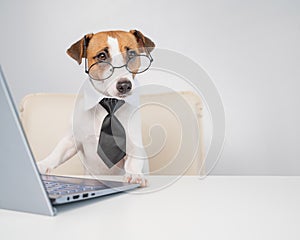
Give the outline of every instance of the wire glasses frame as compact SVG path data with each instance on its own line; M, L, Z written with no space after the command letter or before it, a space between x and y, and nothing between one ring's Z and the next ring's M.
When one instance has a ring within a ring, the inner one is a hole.
M126 67L127 71L131 73L138 74L142 73L149 69L153 61L153 59L150 53L147 48L148 47L144 47L146 54L147 55L137 54L127 60L126 64L125 64L121 66L114 66L110 63L105 61L98 61L94 63L88 68L87 63L87 56L85 56L85 73L87 73L91 79L96 80L105 80L109 78L113 75L115 69ZM103 70L106 66L106 70L108 67L108 71L107 76L106 76L102 78L97 78L91 74L90 70L94 67L96 66L100 67L98 66L102 65ZM146 64L143 68L136 70L138 69L132 69L128 66L130 66L130 62L133 62L137 60L137 58L146 60ZM87 44L86 43L86 39L84 39L84 52L86 53Z

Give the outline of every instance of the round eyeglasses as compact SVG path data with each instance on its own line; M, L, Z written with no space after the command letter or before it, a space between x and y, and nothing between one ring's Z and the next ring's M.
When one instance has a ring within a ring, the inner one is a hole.
M91 79L96 80L105 80L109 78L113 75L115 69L117 68L121 68L125 67L129 73L137 74L142 73L149 69L153 60L153 59L149 52L147 50L147 55L143 55L137 54L135 56L129 57L125 65L119 66L114 66L110 63L105 61L101 61L94 63L88 68L87 67L87 58L85 58L85 71L89 76Z

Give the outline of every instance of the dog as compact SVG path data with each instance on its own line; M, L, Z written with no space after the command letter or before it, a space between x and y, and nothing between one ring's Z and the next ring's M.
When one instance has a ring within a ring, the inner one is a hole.
M59 142L52 152L44 159L37 163L39 170L42 174L49 174L51 171L71 158L78 153L85 166L86 173L96 175L111 175L120 174L124 175L124 181L131 183L138 183L143 187L147 185L147 181L143 173L148 170L148 160L144 149L142 145L141 122L138 106L139 105L138 94L135 94L136 84L136 76L141 72L145 71L151 64L152 59L150 52L155 48L155 44L147 37L138 30L130 30L129 32L123 31L109 31L87 34L68 49L66 53L80 65L83 58L85 61L85 70L89 76L87 81L85 81L81 91L77 99L73 117L72 128ZM99 132L105 117L108 113L98 102L105 97L112 97L118 99L123 99L125 102L115 114L124 127L126 134L126 153L125 157L111 168L107 167L101 158L97 153L97 147L99 140Z

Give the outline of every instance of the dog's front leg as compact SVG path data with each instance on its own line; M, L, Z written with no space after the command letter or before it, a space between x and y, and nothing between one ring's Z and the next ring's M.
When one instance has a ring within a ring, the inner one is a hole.
M141 169L143 169L143 164L144 166L143 160L132 158L134 157L128 157L126 158L124 168L126 172L124 179L126 182L133 183L137 183L141 185L141 187L146 187L148 184L147 180L144 175Z
M143 173L149 173L148 158L145 151L143 146L142 135L142 131L140 113L136 112L131 118L127 128L128 140L127 154L125 158L124 169L126 173L124 180L130 183L139 183L143 187L147 186L147 181Z
M141 159L134 156L127 156L125 160L124 168L126 173L124 177L124 179L126 182L133 183L137 183L141 185L141 187L146 187L147 185L147 181L143 173L143 170L146 159Z
M68 135L61 139L52 152L44 159L38 162L37 163L40 173L44 174L48 174L49 173L54 169L74 156L77 152L77 148L72 134L68 134Z

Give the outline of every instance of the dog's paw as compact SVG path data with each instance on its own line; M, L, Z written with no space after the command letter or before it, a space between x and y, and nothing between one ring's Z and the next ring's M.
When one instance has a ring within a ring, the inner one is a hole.
M148 181L147 180L144 176L143 174L132 174L126 173L124 177L124 181L130 183L135 183L140 184L140 187L146 187L148 185Z
M52 167L51 167L43 161L39 161L38 163L37 161L37 166L39 170L40 173L43 174L50 174L53 169Z

